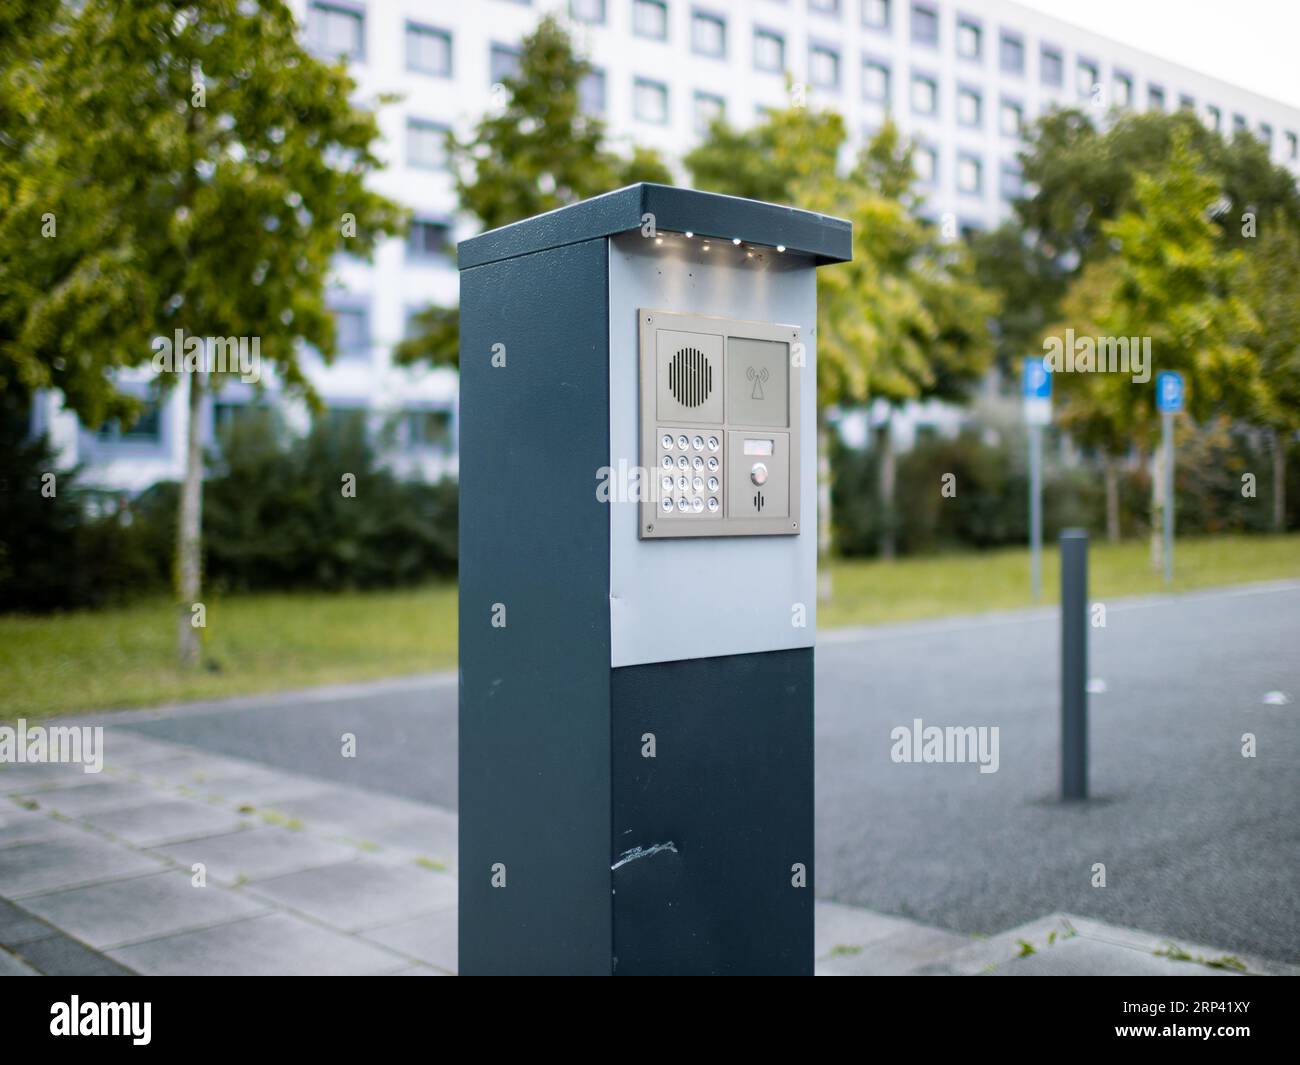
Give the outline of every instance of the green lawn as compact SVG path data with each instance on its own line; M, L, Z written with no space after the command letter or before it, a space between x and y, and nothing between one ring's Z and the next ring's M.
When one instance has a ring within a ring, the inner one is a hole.
M45 617L0 616L0 719L91 709L138 706L365 679L454 667L457 643L455 586L443 584L399 592L263 595L208 599L203 669L187 674L174 667L174 616L167 602L152 601L120 609ZM1015 549L896 561L845 561L833 566L833 600L819 606L819 626L870 624L1029 606L1027 550ZM1300 534L1283 537L1226 537L1178 542L1176 590L1300 576ZM1117 545L1094 544L1090 554L1091 597L1096 600L1164 591L1162 578L1150 570L1146 542ZM1044 581L1047 601L1055 601L1058 576L1056 551L1045 552Z

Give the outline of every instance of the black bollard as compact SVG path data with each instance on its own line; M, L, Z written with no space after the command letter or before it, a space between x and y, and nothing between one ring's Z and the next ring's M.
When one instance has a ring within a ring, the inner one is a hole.
M1085 529L1066 529L1060 535L1061 561L1061 630L1062 800L1084 800L1088 795L1087 772L1088 733L1087 724L1087 642L1088 638L1087 563L1088 537Z

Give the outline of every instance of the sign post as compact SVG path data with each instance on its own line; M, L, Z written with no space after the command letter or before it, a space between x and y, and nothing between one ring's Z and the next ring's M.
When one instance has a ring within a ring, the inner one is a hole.
M1182 374L1172 371L1158 373L1156 383L1157 405L1162 421L1163 475L1163 555L1164 579L1166 584L1171 584L1173 580L1175 452L1174 437L1174 416L1183 409L1184 395L1184 384Z
M1022 382L1025 418L1028 430L1030 479L1029 498L1031 560L1031 589L1033 601L1040 602L1042 590L1042 427L1051 423L1051 376L1042 357L1028 357L1023 361Z

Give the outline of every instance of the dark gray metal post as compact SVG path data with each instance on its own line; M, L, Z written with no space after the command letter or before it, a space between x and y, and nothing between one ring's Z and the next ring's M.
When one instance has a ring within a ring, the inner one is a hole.
M1061 560L1062 744L1062 797L1065 801L1087 799L1087 772L1088 732L1087 727L1087 643L1088 638L1087 567L1088 532L1081 529L1066 529L1060 535Z
M1031 424L1028 428L1030 452L1030 532L1031 554L1031 589L1033 602L1041 602L1042 589L1042 426Z

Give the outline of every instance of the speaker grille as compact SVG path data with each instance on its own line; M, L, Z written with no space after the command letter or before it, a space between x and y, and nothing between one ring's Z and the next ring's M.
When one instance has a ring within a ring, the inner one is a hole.
M674 353L668 367L668 382L670 391L675 400L684 407L693 408L701 405L711 396L713 377L711 361L701 350L691 347L684 347Z

